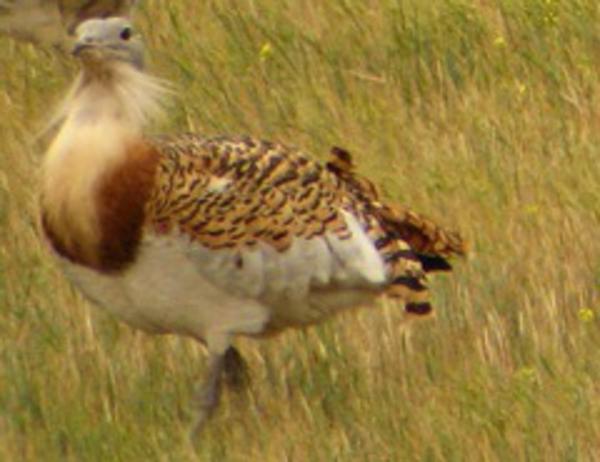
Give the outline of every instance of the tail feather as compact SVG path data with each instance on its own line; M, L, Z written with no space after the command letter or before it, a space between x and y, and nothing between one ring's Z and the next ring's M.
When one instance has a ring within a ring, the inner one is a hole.
M330 158L326 165L327 169L336 175L364 203L368 213L376 218L380 228L377 234L373 236L374 245L383 257L390 270L391 280L387 293L389 297L402 300L405 304L405 312L419 316L428 315L433 311L429 298L426 273L436 271L449 271L453 268L447 259L454 255L465 255L467 251L466 243L458 233L446 230L427 218L408 209L383 203L375 186L371 181L357 174L351 154L342 148L332 147Z
M427 287L425 273L418 276L401 276L394 279L387 291L388 297L402 301L405 305L405 311L409 314L420 316L426 316L432 314L433 308L429 299L430 295Z
M416 254L425 272L446 271L452 271L452 266L446 258L438 256L433 255L421 254Z
M446 230L429 219L412 211L396 206L386 206L383 211L384 219L388 222L398 235L398 237L406 241L417 253L430 256L447 257L454 255L464 256L467 252L467 247L465 242L461 236L455 232Z

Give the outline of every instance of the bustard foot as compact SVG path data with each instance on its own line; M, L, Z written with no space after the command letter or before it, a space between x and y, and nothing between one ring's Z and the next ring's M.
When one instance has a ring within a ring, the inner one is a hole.
M192 430L192 437L197 437L218 406L220 401L223 380L225 380L226 385L238 390L243 388L247 385L249 381L246 364L239 352L233 347L229 346L223 354L211 353L209 357L206 377L197 392L195 400L199 409Z

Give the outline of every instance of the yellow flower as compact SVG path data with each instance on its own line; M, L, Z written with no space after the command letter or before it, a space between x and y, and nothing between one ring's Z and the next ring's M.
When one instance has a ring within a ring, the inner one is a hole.
M502 48L506 47L506 41L504 37L502 36L498 36L494 39L493 44L494 46L498 48Z
M273 48L270 42L265 42L262 46L259 52L259 60L264 61L271 57L273 53Z
M578 315L579 319L583 322L588 323L594 320L595 318L595 313L591 308L585 307L580 309L579 308Z
M538 205L534 203L526 204L523 208L524 213L528 215L535 215L539 213L540 209L539 205Z
M514 377L518 380L522 382L528 382L530 383L536 381L537 377L536 368L528 366L524 366L515 372Z

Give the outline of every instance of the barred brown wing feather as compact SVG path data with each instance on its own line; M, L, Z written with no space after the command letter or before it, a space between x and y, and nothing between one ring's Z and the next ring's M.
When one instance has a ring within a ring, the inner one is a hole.
M164 155L156 190L151 205L150 215L153 221L176 226L193 240L211 248L242 248L262 241L281 251L288 248L293 237L312 237L328 231L343 234L345 226L337 211L338 203L335 187L323 169L300 154L282 146L246 138L222 138L206 139L189 135L175 140L160 140L157 145Z

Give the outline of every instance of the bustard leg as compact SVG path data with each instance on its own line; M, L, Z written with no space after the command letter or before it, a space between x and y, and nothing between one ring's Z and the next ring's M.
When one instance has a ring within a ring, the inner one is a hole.
M244 359L235 347L229 347L225 353L224 375L225 383L228 387L235 391L242 391L248 386L250 379L248 371L248 367Z
M196 399L199 408L197 417L193 427L193 435L199 434L203 427L219 405L222 388L222 383L224 379L226 384L235 389L243 389L248 382L247 366L239 352L234 347L230 346L222 353L209 352L208 365L205 379L197 393Z
M205 424L218 406L220 399L223 373L225 362L225 353L213 353L212 351L209 355L206 375L204 380L197 392L196 396L196 400L198 407L198 412L193 427L192 436L199 434Z

